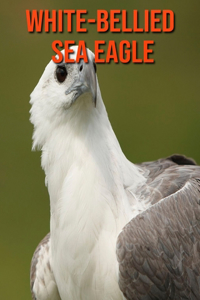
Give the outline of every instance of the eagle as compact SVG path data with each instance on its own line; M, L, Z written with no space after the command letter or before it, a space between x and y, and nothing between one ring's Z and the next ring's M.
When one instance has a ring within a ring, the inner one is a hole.
M110 123L102 98L98 81L94 54L87 48L88 62L64 63L64 57L61 63L55 64L51 59L37 85L31 94L30 122L34 125L33 140L33 149L42 150L41 165L45 173L45 182L48 189L50 204L50 231L39 244L32 258L30 275L32 299L37 300L123 300L200 299L200 168L193 159L177 154L150 162L134 164L125 157ZM70 57L76 61L77 46L74 46Z

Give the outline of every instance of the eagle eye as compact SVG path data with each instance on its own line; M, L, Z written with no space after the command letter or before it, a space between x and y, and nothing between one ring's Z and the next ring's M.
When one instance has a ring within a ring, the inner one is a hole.
M59 83L60 81L60 83L64 82L67 76L67 72L65 67L58 66L56 70L56 77Z

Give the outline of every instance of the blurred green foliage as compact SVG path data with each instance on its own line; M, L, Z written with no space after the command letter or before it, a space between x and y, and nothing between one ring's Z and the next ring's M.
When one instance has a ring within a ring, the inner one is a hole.
M133 162L152 160L175 153L180 153L192 157L200 163L200 144L199 140L200 120L199 81L200 59L199 18L200 0L185 1L160 1L156 0L148 1L119 1L103 0L99 2L91 1L26 1L14 2L9 0L2 3L0 15L1 29L1 85L0 118L1 126L0 139L1 143L0 152L0 191L1 195L0 206L0 220L1 228L0 251L1 266L0 279L0 299L15 299L24 300L31 299L29 288L29 267L32 254L38 242L49 230L49 205L48 194L44 184L44 174L40 167L40 152L31 152L31 144L32 126L29 122L29 95L35 86L52 55L51 44L53 40L58 39L63 41L69 39L77 41L82 38L91 50L94 50L94 39L102 39L107 41L114 39L118 43L121 39L137 40L140 46L144 39L155 39L154 54L155 64L146 65L118 64L98 65L98 76L102 94L111 122L125 154ZM35 33L31 34L27 32L25 9L88 9L88 17L96 17L96 9L126 9L131 15L132 9L138 9L142 13L146 9L171 9L175 12L176 20L176 27L174 32L169 34L114 34L110 33L102 34L96 33L95 25L90 25L88 34L66 33Z

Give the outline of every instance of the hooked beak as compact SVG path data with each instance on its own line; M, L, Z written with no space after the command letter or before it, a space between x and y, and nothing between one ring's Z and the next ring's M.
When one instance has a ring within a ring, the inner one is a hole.
M72 103L83 94L86 93L90 93L92 97L92 100L96 108L96 89L97 91L96 82L96 75L94 67L92 62L88 60L88 63L85 63L82 59L78 65L79 69L79 71L78 78L73 82L72 86L65 91L66 96L67 95L73 92L73 96Z

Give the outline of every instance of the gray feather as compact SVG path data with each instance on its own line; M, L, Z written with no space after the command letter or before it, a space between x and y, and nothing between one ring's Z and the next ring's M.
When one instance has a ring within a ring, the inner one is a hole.
M126 225L118 237L117 246L117 256L119 264L119 286L126 299L130 300L163 299L200 299L200 193L200 167L195 165L194 161L183 156L175 155L165 159L161 159L157 161L153 162L144 163L140 165L147 174L147 180L146 185L141 187L138 191L138 195L145 190L145 196L149 198L151 205L148 209L139 214Z

